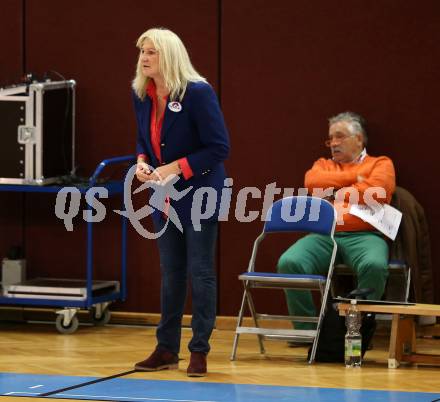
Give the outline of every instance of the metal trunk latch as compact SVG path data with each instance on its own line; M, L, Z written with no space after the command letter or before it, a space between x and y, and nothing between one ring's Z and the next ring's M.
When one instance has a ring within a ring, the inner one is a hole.
M29 126L20 125L19 127L18 125L18 143L20 144L35 143L35 127Z

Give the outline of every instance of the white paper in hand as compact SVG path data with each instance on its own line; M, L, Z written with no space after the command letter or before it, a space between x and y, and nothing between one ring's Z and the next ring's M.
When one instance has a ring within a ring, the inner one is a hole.
M364 221L370 224L392 240L395 240L402 218L402 213L395 208L387 204L385 204L373 208L367 205L352 205L350 208L349 213L358 217Z

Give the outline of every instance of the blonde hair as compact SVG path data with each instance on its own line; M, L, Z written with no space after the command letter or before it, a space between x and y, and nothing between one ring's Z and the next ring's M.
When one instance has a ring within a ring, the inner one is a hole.
M169 91L171 100L182 100L186 90L188 82L207 81L193 67L186 49L182 41L176 34L169 30L164 28L152 28L143 33L137 40L136 46L141 49L146 39L150 39L155 48L159 53L159 71L163 76L165 84ZM141 59L139 55L136 70L136 75L132 82L132 88L140 99L144 99L146 94L146 88L150 78L143 76L142 69Z

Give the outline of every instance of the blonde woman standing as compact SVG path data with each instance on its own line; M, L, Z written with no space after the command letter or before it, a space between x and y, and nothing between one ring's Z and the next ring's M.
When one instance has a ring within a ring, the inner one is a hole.
M171 222L167 222L168 216L157 209L153 214L153 221L157 233L164 229L163 234L158 238L161 272L161 320L156 331L157 347L148 358L135 364L135 370L151 371L178 368L182 318L186 298L187 278L191 278L192 304L192 325L193 336L188 346L191 353L190 363L187 369L188 376L204 376L207 372L207 355L210 349L209 340L215 323L216 305L215 247L217 238L220 197L226 176L223 164L229 153L229 138L215 92L203 77L199 75L192 65L184 45L177 35L167 29L155 28L142 33L136 44L140 51L135 78L133 82L133 97L138 129L137 140L137 165L136 176L141 182L166 180L173 175L180 175L174 186L178 191L190 191L180 200L165 200L176 212L183 229L183 233ZM190 208L205 187L215 189L209 194L216 194L214 213L201 213L202 221L194 226Z

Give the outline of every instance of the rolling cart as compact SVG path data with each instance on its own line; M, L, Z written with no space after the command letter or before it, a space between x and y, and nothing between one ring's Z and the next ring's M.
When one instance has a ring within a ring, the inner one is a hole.
M127 218L122 215L121 228L122 233L121 240L121 274L120 281L101 281L93 280L93 222L87 222L87 237L86 256L87 274L85 280L36 278L21 283L5 286L0 294L0 305L20 305L35 306L58 307L56 322L56 328L60 333L69 334L77 330L79 324L77 313L80 309L86 309L90 311L93 323L97 325L105 325L110 319L110 312L108 308L111 303L119 300L123 301L126 297L126 256ZM99 187L107 189L109 197L120 195L122 199L122 210L125 210L123 198L124 186L123 180L106 182L97 184L100 175L106 166L129 162L135 162L135 157L131 155L112 158L102 161L98 166L86 185L69 185L76 188L84 195L91 187ZM45 186L21 184L0 184L0 191L7 192L24 192L57 193L66 186L58 185L49 185ZM86 209L91 210L91 206L87 204Z

